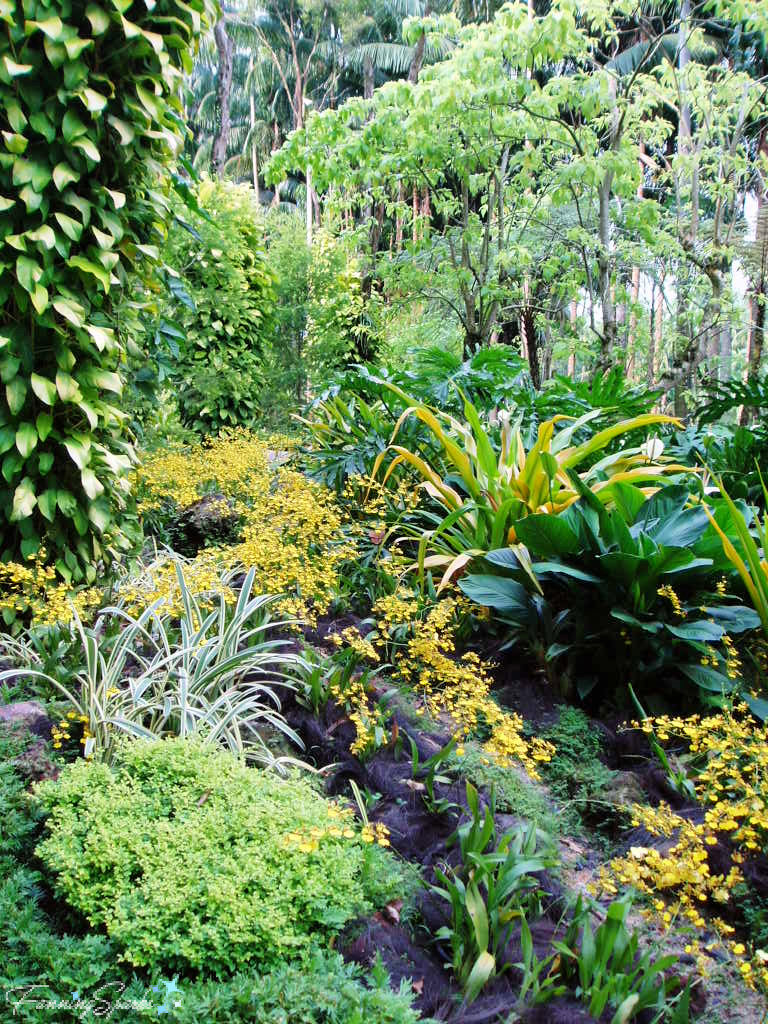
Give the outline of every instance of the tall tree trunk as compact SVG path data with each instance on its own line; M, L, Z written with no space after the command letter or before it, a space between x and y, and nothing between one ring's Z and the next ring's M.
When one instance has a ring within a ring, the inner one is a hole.
M575 335L576 327L578 316L578 308L576 300L571 300L569 308L569 317L572 330ZM576 367L576 355L573 347L569 353L567 367L567 374L570 379L574 379Z
M599 188L599 242L598 265L598 286L602 310L602 324L601 349L598 366L599 370L607 370L612 363L614 348L617 338L616 312L611 284L611 274L612 264L610 252L610 203L613 175L613 171L607 171Z
M252 86L250 79L253 69L253 57L251 53L249 60L249 90L250 112L251 148L252 172L252 177L256 203L259 204L260 200L260 196L258 176L258 160L257 149L255 141L255 101Z
M372 99L374 92L374 84L375 84L373 63L368 55L365 55L363 64L364 99Z
M404 198L404 188L402 180L398 180L398 192L397 196L398 204L398 210L396 216L396 224L395 228L396 240L396 251L399 252L402 250L403 238L403 220L400 206L403 202Z
M419 36L415 46L409 69L408 78L408 82L412 84L416 84L423 64L425 48L426 36L423 30ZM425 14L429 12L425 9Z
M664 286L665 274L663 268L659 282L654 284L654 288L652 300L652 318L649 345L647 376L647 382L649 386L653 386L657 380L656 365L661 356L663 336Z
M222 177L228 145L231 126L230 99L233 70L233 44L226 30L225 22L221 18L214 27L214 36L219 58L217 82L217 101L219 117L217 129L212 148L212 166L214 174L218 177Z

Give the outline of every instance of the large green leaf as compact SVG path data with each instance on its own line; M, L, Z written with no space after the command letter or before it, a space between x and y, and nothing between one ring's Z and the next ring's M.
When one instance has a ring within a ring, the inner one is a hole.
M532 555L547 558L556 558L575 553L579 548L579 539L569 524L557 515L543 514L534 514L518 521L515 526L517 538L528 547Z
M459 580L459 586L463 593L473 601L482 606L491 607L502 612L514 612L528 609L530 600L525 589L520 583L508 578L483 574L471 574Z

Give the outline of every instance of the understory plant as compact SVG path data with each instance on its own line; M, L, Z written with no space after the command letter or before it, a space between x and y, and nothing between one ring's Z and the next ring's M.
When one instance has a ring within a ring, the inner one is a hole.
M66 767L55 782L40 784L37 798L48 816L47 835L36 852L55 881L55 890L96 929L104 930L129 964L227 977L236 963L265 969L331 938L349 919L395 898L401 879L395 860L377 843L366 842L354 824L351 811L324 799L305 776L281 777L273 772L251 768L227 751L182 739L147 741L123 739L111 764L79 760Z
M614 480L604 495L610 494L610 508L586 487L581 487L581 501L560 514L538 513L520 521L515 529L526 554L521 562L518 548L501 548L484 555L490 571L471 573L458 582L462 591L476 603L494 608L501 622L509 627L511 642L528 645L551 676L566 692L573 685L582 699L595 689L608 687L626 702L626 684L635 686L639 694L656 692L659 679L680 691L693 682L703 697L729 692L740 677L741 661L731 636L748 632L760 624L755 613L727 592L723 574L729 570L709 517L714 514L729 531L730 510L722 505L711 513L699 502L692 502L686 486L666 486L648 498L642 488Z
M665 459L655 444L617 450L597 459L607 446L630 432L673 421L671 417L648 414L618 423L597 432L586 441L574 443L574 435L599 415L599 410L590 411L557 431L558 422L568 418L557 416L540 424L536 441L526 452L520 424L501 412L498 450L472 402L464 401L465 423L419 403L410 402L396 424L388 449L378 457L371 473L375 479L386 458L392 453L382 483L403 463L413 467L423 479L423 488L442 511L426 516L428 528L408 531L420 538L417 567L442 568L445 584L473 558L486 551L517 542L516 524L528 516L540 513L559 514L578 500L583 489L588 489L608 505L612 500L611 483L617 480L659 486L670 474L690 472L689 468ZM440 451L442 461L436 465L395 441L402 427L412 416L427 425Z
M614 1011L609 1024L624 1024L636 1020L688 1024L690 1011L690 987L681 982L679 975L670 972L679 959L674 953L655 958L653 950L641 949L637 932L629 930L627 921L632 902L627 898L615 901L609 905L599 926L594 931L591 919L597 908L579 896L572 910L571 921L563 939L553 942L554 953L540 961L535 956L531 934L527 921L523 917L521 942L523 959L517 966L524 972L520 998L536 1004L546 1003L556 996L572 993L583 1002L592 1018L602 1020L604 1013Z
M75 616L74 625L82 646L82 665L73 675L78 686L61 682L38 668L40 657L30 645L26 649L31 666L0 672L0 681L15 674L45 683L55 692L60 693L85 724L84 755L112 759L115 737L121 733L148 739L165 736L196 737L205 743L218 743L260 762L275 763L264 730L278 730L300 748L301 742L282 717L277 689L288 686L302 659L285 650L286 642L273 635L286 623L270 620L269 609L275 598L253 595L254 569L245 576L234 604L230 606L222 592L209 596L192 593L180 564L175 564L182 611L178 615L160 610L161 601L153 602L136 617L120 607L105 608L96 627L88 628ZM21 648L16 641L13 651L17 657Z
M438 884L431 889L451 905L451 922L436 933L436 939L447 944L450 949L454 976L462 988L467 1002L473 1001L493 975L511 965L499 965L499 958L523 911L536 912L539 906L539 883L535 876L556 864L556 856L541 843L541 833L533 826L498 836L492 806L481 807L477 790L467 781L466 792L471 819L458 827L455 837L461 861L456 868L434 868Z

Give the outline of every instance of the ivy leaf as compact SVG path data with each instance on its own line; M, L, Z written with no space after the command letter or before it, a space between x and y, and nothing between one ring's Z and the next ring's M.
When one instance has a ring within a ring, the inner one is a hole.
M60 212L55 212L54 216L64 233L73 241L78 242L81 236L83 231L83 225L68 215Z
M13 415L17 415L23 407L26 399L27 391L27 385L25 381L22 377L17 376L6 385L6 397L9 409Z
M59 39L63 31L64 27L60 17L54 16L42 21L30 20L25 23L25 35L31 35L33 31L38 30L42 31L48 38L55 42Z
M36 418L36 427L38 435L41 441L45 441L51 431L53 424L53 418L51 414L44 412L40 412Z
M75 379L67 373L60 370L56 376L56 388L61 399L66 402L76 402L82 397L79 387Z
M78 180L80 176L65 162L60 162L54 169L52 173L54 182L58 190L61 191L69 184Z
M38 496L37 503L41 513L49 522L53 522L57 503L57 490L49 488L44 491Z
M111 521L112 517L109 502L104 499L99 499L90 503L88 507L88 517L99 532L103 533Z
M38 454L38 465L40 474L44 476L49 472L53 465L54 459L53 453L49 452L42 452Z
M0 382L7 383L17 376L21 363L20 359L14 356L8 355L0 361Z
M34 290L36 285L42 275L42 270L34 259L24 255L17 257L16 266L16 275L19 283L30 295Z
M0 428L0 455L2 455L15 445L15 432L11 426L6 425L1 427Z
M81 136L86 135L88 130L86 126L72 110L67 110L62 120L61 127L65 141L71 142Z
M54 404L56 397L56 387L53 382L33 372L30 378L30 384L33 391L40 401L50 406Z
M76 437L72 437L64 440L64 444L70 456L80 470L84 469L90 457L90 442L86 437L84 440Z
M47 289L43 286L38 284L35 288L31 295L32 304L39 317L44 313L48 306L48 294Z
M55 310L76 327L82 327L85 320L85 310L81 305L73 300L58 296L51 302Z
M15 490L14 494L12 512L10 518L12 522L27 518L31 515L36 505L36 496L33 481L28 477L24 477Z
M81 472L81 480L83 488L88 497L93 500L104 492L104 487L98 479L92 469L88 468L84 468Z
M101 157L98 149L90 138L86 137L82 137L75 140L72 144L75 147L83 151L90 160L96 163L100 162Z
M35 230L26 232L27 238L33 241L37 241L41 242L45 249L49 250L54 247L56 239L55 233L49 224L44 224Z
M16 447L23 458L27 459L37 445L38 441L38 436L34 425L30 423L22 423L16 431L15 441Z
M116 129L120 137L120 142L122 146L127 146L135 139L135 132L132 126L123 120L113 115L107 117L108 122Z
M12 78L21 76L27 74L33 70L33 65L29 64L18 64L9 57L6 54L3 58L4 64L7 72Z
M67 265L80 270L96 278L101 284L105 292L108 292L110 288L110 275L104 268L81 256L72 256L67 262Z
M94 4L89 4L85 13L87 18L91 24L93 34L96 36L102 35L109 28L110 22L110 18L106 11Z
M107 349L111 349L115 344L116 340L114 330L96 325L86 324L85 328L100 351Z
M107 101L106 97L89 87L87 87L79 92L79 97L89 111L93 113L100 113L107 105Z
M28 145L28 139L22 135L7 131L3 131L2 133L6 148L9 152L17 155L24 153Z

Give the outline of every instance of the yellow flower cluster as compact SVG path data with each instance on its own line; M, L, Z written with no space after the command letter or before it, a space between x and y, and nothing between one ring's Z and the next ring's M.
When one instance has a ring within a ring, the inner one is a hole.
M331 634L331 640L336 646L341 647L345 645L350 648L362 659L375 663L380 662L380 656L372 642L362 635L357 627L350 626L338 633Z
M708 923L702 912L729 903L734 886L743 880L741 866L747 856L764 854L768 848L768 731L751 717L744 705L702 718L698 714L687 718L663 716L632 724L663 742L675 739L687 742L693 763L700 765L693 779L697 798L705 809L703 820L694 823L663 804L656 808L632 805L633 825L641 825L652 835L674 840L663 852L652 847L633 847L627 856L615 859L601 874L599 885L604 892L614 894L618 885L631 885L651 896L664 896L653 904L665 926L680 916L702 931L711 924L722 936L733 934L733 927L716 918ZM708 850L717 845L719 836L733 844L732 865L727 873L712 874ZM768 970L760 955L765 951L755 950L753 963L745 960L738 968L747 981L768 987Z
M359 833L352 827L350 820L354 815L352 808L339 806L332 802L327 809L328 822L322 827L318 826L303 830L297 830L286 833L282 840L285 846L307 854L315 852L324 838L353 840L358 838L365 844L377 844L383 847L390 846L389 829L385 825L378 823L372 824L365 821Z
M409 623L412 630L404 651L395 661L397 675L403 683L415 687L423 698L425 710L432 716L447 714L453 721L458 739L464 739L482 725L490 729L490 736L483 748L504 767L516 762L522 764L532 778L538 778L537 764L551 760L555 750L550 743L539 738L527 739L523 733L524 724L521 716L503 710L490 696L492 681L487 669L474 651L456 657L455 631L458 615L468 610L469 605L464 598L447 597L437 603L422 618L420 601L408 592L398 591L393 595L380 599L373 608L379 624L378 644L387 646L390 629Z
M386 720L384 712L378 704L371 706L368 693L362 678L358 677L351 679L344 684L336 681L329 686L329 692L336 702L345 706L350 720L355 727L356 737L350 748L350 752L357 756L363 756L387 743Z
M91 612L101 604L102 594L95 588L74 588L58 579L55 567L46 563L46 552L41 548L36 555L24 563L10 562L0 562L0 611L9 625L16 619L26 624L48 626L71 621L73 607L82 620L88 618Z
M241 539L237 543L202 549L184 570L193 591L234 596L221 581L222 572L239 567L256 570L255 591L284 595L277 608L284 614L314 621L316 614L328 608L336 590L342 563L354 553L353 543L344 535L343 515L331 492L284 464L264 442L245 430L234 430L184 451L165 452L149 457L138 471L142 510L149 511L171 500L180 510L197 502L203 490L214 488L225 496L244 523ZM120 590L129 607L138 607L162 598L166 611L178 610L174 565L161 561Z
M205 490L214 486L227 497L247 501L262 484L269 471L270 451L262 441L246 430L238 429L223 432L216 438L205 439L200 445L183 448L166 449L144 456L136 472L135 484L139 498L139 511L145 511L160 507L165 500L172 500L179 509L185 509L198 501Z
M52 727L52 745L54 749L61 749L62 745L72 738L71 729L78 724L82 724L82 735L80 739L80 744L84 746L88 740L92 735L89 728L89 720L87 716L79 714L74 711L70 711L58 724Z
M687 613L682 607L678 595L669 583L657 588L657 594L661 597L665 598L671 603L673 614L680 618L685 618Z

